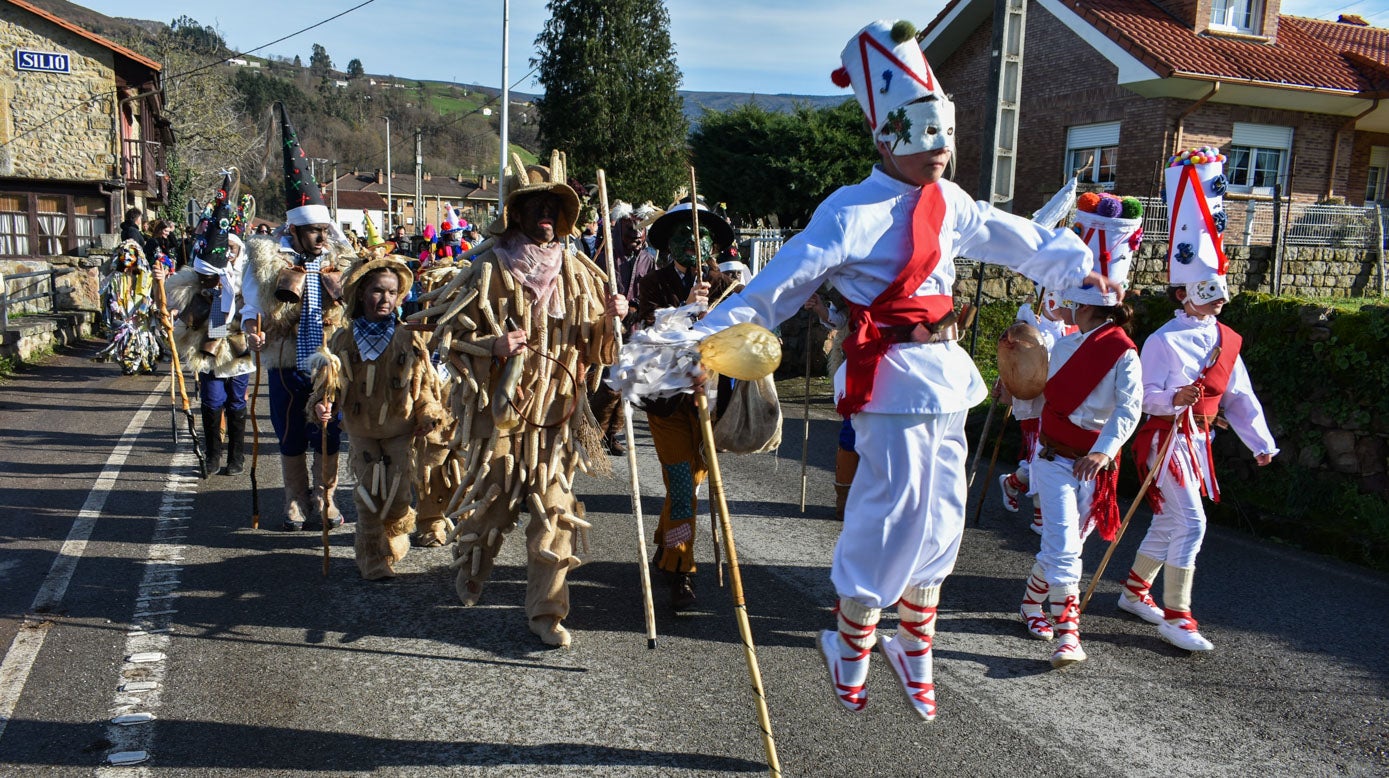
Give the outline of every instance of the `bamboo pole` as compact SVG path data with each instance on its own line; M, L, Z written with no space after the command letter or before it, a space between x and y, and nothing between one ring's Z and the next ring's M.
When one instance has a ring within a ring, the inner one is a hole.
M250 477L252 496L252 529L258 529L260 521L260 508L257 475L259 444L259 427L256 409L261 376L261 354L259 348L255 353L255 371L250 410L253 436L252 459ZM256 315L256 328L257 336L261 337L261 314Z
M803 408L803 442L801 460L800 506L801 513L805 513L807 500L807 470L808 450L810 434L810 391L811 369L811 324L813 318L807 321L807 325L804 331L805 347L804 355L805 365Z
M631 497L638 541L638 557L648 644L649 649L656 648L656 629L645 533L631 407L624 396L620 401L620 409L623 415L625 436L627 441L627 452ZM604 169L598 169L597 174L600 196L601 214L605 231L604 250L608 279L609 294L617 294L617 277L613 255L613 233L610 216L605 173ZM620 317L614 317L613 324L617 349L620 354L623 344L623 324Z

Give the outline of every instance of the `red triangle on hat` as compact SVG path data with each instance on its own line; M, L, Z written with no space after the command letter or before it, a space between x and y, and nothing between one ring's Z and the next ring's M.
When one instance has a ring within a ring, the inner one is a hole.
M859 47L863 68L865 88L869 105L870 121L875 128L879 124L874 97L874 80L869 63L869 53L868 49L870 45L889 61L932 93L936 91L934 76L928 63L923 60L925 75L924 79L866 30L859 35Z

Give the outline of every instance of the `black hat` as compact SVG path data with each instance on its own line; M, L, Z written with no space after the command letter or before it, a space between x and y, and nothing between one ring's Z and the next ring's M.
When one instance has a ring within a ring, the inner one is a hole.
M669 239L674 229L683 224L689 225L691 221L689 196L672 206L649 227L647 238L648 244L660 251L667 250ZM729 222L708 209L700 197L695 218L700 226L710 230L714 244L719 247L726 247L733 244L737 238Z
M231 233L234 214L230 205L231 192L233 185L231 171L225 171L210 212L201 219L195 230L196 237L191 251L196 268L199 263L213 269L220 270L228 264L228 237Z
M308 159L299 142L297 134L290 121L283 103L276 103L279 110L282 132L285 182L286 218L288 224L298 226L313 224L333 224L332 218L319 187L308 169Z

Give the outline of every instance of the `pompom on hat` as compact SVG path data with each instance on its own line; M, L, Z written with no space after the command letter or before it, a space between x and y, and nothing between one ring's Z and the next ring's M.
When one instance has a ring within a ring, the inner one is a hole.
M1189 299L1199 305L1230 298L1226 277L1228 261L1223 250L1223 234L1226 224L1226 213L1222 201L1228 182L1223 172L1224 154L1215 147L1199 147L1185 150L1170 157L1164 173L1164 196L1168 207L1169 229L1168 269L1170 286L1185 286Z
M841 53L842 66L831 74L832 82L841 87L851 87L872 128L875 142L887 143L894 155L902 156L945 148L954 150L955 110L925 59L916 37L916 30L909 22L878 20L863 28L850 40Z

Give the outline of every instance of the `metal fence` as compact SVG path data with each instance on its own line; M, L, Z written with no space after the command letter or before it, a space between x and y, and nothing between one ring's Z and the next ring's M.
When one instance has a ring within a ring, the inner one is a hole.
M41 313L55 311L57 304L57 286L55 282L56 277L73 272L73 268L54 268L50 269L6 275L0 273L0 333L8 333L10 329L10 318L12 313Z
M1298 246L1375 249L1383 244L1380 206L1367 207L1311 204L1284 201L1278 209L1284 246ZM1260 246L1275 246L1275 202L1266 200L1226 201L1227 226L1225 236L1225 245ZM1159 198L1139 197L1144 206L1144 240L1165 242L1168 238L1168 216L1166 204Z
M740 244L749 243L749 249L746 255L748 265L754 276L780 249L787 240L799 230L766 229L738 230L738 240Z

